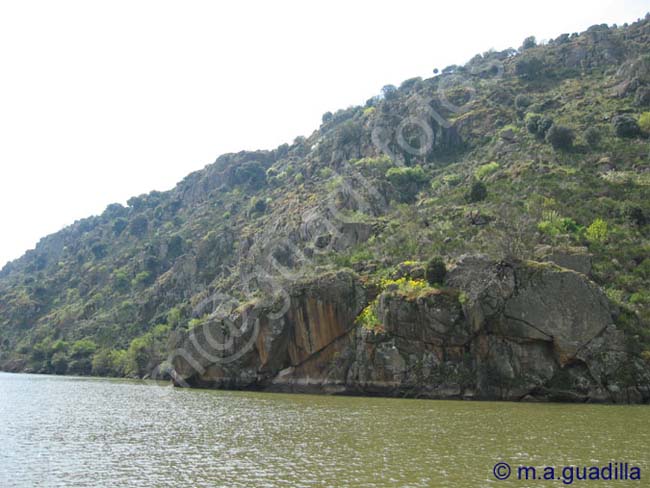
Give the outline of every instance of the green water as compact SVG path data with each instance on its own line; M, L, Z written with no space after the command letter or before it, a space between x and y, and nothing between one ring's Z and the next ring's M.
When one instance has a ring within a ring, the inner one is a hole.
M642 481L575 481L572 486L650 486L650 406L625 406L494 403L313 396L175 389L146 382L29 375L0 374L0 487L63 486L308 487L423 487L566 486L559 481L496 481L492 472L494 464L502 460L516 466L602 465L612 461L623 461L640 466Z

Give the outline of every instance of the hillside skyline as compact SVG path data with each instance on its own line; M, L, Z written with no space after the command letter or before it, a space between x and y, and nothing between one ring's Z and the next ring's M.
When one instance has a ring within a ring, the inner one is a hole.
M138 70L136 60L126 52L127 44L111 46L102 39L106 32L91 33L88 27L71 26L71 33L86 34L99 53L91 62L96 73L75 62L82 53L73 45L74 35L58 39L55 35L53 46L66 48L51 54L65 66L49 88L35 76L21 87L18 82L34 72L18 63L20 49L13 54L8 64L15 63L15 79L0 81L0 97L12 94L0 119L0 125L8 136L0 151L0 159L13 163L3 168L2 208L6 233L12 237L0 243L0 268L32 249L38 240L88 216L100 214L108 204L152 191L170 189L188 173L202 168L218 154L275 147L300 135L308 136L318 127L322 113L364 103L385 84L396 84L413 76L430 77L434 68L442 69L449 64L464 63L473 55L491 48L519 47L525 36L534 35L540 38L556 36L564 26L573 26L566 32L583 31L592 23L632 22L645 13L643 2L628 2L610 12L610 2L602 2L585 9L583 4L572 5L558 24L549 23L545 13L535 20L519 13L507 28L493 29L501 24L497 10L483 14L490 22L469 23L475 36L454 36L453 49L435 47L439 36L449 36L449 31L436 25L428 34L417 28L411 33L379 8L368 12L360 7L349 14L346 26L361 22L362 14L371 18L375 29L393 32L390 43L380 44L375 40L365 46L368 60L359 59L356 48L346 55L342 40L333 48L316 38L317 51L330 52L320 75L292 71L292 63L280 61L285 73L279 86L275 80L262 90L251 80L240 88L231 84L221 85L223 76L202 96L203 85L196 95L212 101L193 116L190 112L201 104L176 102L177 118L158 103L173 92L162 84L151 98L142 89L149 76L160 76L156 69L150 74ZM129 36L134 53L153 54L152 61L158 68L166 58L166 42L158 46ZM34 50L40 45L38 36L23 48L36 65L52 66ZM97 77L109 68L129 68L123 77L109 78L117 88L111 88ZM175 79L177 93L189 93L196 80L188 76ZM107 102L95 100L91 106L84 101L86 90L98 90L107 95ZM80 90L76 95L69 93L64 107L53 89ZM103 103L125 108L131 102L134 115L125 117ZM235 58L226 58L221 68L229 72L228 66L241 66ZM297 97L263 95L267 90L275 95L294 89ZM199 59L192 58L183 66L193 73ZM242 21L242 12L216 12ZM180 48L182 52L193 47L199 39L193 38ZM127 34L136 36L135 23L126 22ZM454 8L431 17L453 18ZM294 24L309 22L297 11ZM2 35L9 38L17 33L7 26ZM225 109L224 96L238 101ZM334 72L351 73L337 80ZM142 80L128 76L129 71L142 76ZM291 38L279 41L288 47ZM360 61L358 68L352 64L353 58ZM52 11L55 18L65 11ZM548 12L559 5L548 4ZM257 109L249 116L249 105ZM319 31L312 36L327 37ZM283 111L272 104L282 103ZM262 61L253 55L249 61ZM133 19L144 13L136 11ZM239 69L242 76L250 72ZM343 57L336 61L334 53Z

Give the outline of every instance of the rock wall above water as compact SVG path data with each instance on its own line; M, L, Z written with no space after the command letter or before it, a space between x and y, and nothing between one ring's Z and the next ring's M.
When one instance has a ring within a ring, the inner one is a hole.
M371 287L364 286L353 273L343 270L292 286L286 312L263 304L251 306L236 318L216 320L207 326L177 338L177 354L174 361L176 385L205 387L433 398L641 403L650 401L650 373L646 363L629 349L626 336L615 324L616 311L598 286L581 273L546 262L497 263L480 256L466 256L450 271L444 290L432 289L413 297L396 289L382 291L377 300L381 330L372 331L355 324L355 318L374 297Z

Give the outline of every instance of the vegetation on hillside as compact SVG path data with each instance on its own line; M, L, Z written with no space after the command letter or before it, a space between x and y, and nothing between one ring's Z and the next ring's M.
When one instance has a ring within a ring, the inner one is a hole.
M465 253L485 253L498 258L533 259L540 246L585 247L594 259L593 278L619 308L617 325L630 331L642 358L650 356L650 19L623 26L595 25L582 34L563 34L543 45L528 37L519 50L491 51L475 56L465 66L449 66L430 79L409 78L398 87L389 85L363 105L324 114L319 130L270 151L248 151L220 156L214 164L189 175L172 190L137 196L42 239L34 249L0 270L0 370L143 377L165 363L169 340L179 330L199 326L220 308L224 315L275 292L287 280L349 266L373 284L395 279L397 288L411 294L441 285L448 266ZM358 320L366 328L380 327L371 303ZM403 269L420 269L416 276L403 276Z

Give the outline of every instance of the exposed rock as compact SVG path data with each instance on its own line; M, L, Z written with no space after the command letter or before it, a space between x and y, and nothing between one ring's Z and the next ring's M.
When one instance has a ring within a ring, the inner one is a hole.
M516 138L515 137L514 131L511 129L505 129L500 132L500 137L505 141L510 143L515 142Z
M592 270L592 255L588 252L587 248L581 247L572 247L556 248L549 246L543 246L536 249L536 258L541 261L551 262L561 267L573 270L589 276Z
M437 398L495 399L535 401L650 402L650 372L646 363L628 353L624 334L615 327L608 301L602 291L582 273L548 263L528 262L494 262L482 256L464 256L448 274L449 291L429 289L417 294L405 294L395 286L386 288L377 298L377 314L384 330L374 333L355 324L355 319L375 294L366 290L351 271L327 274L291 287L289 307L265 304L252 305L233 321L242 329L248 324L248 331L237 332L228 342L226 320L218 321L179 339L180 352L174 359L176 384L210 387Z

